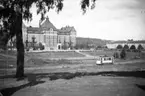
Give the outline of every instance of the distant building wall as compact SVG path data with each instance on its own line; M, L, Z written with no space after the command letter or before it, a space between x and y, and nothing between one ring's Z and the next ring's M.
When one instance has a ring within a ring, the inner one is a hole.
M110 49L116 49L118 45L121 45L123 47L126 45L130 46L128 47L130 48L133 44L136 48L137 49L139 45L143 45L142 46L145 50L145 43L115 43L113 44L106 44L106 46Z
M31 42L32 42L32 38L35 37L35 40L38 44L39 42L44 43L44 35L42 34L28 34L28 41Z
M57 31L49 30L48 31L44 31L44 42L46 45L46 47L53 48L55 49L57 46Z

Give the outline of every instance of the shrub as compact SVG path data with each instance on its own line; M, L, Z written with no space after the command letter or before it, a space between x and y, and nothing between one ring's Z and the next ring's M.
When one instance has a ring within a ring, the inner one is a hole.
M26 47L26 51L29 51L30 48L28 47Z
M129 49L129 46L128 45L124 45L123 49L125 50Z
M131 52L131 50L129 49L125 50L128 52Z
M122 49L123 48L122 45L118 45L117 48L118 49Z
M138 45L137 49L139 50L143 50L144 49L142 45L140 45L142 44Z
M121 59L125 59L126 57L126 53L124 49L123 49L120 54Z
M119 56L118 52L116 52L113 54L114 58L119 58Z
M39 46L40 50L44 50L44 45L40 42L39 41Z
M43 44L40 48L40 50L44 50L44 46Z
M37 50L37 46L36 48L34 45L33 50Z
M134 50L132 51L134 52L140 52L140 50L136 49Z
M129 48L132 50L135 50L136 49L135 45L133 45Z

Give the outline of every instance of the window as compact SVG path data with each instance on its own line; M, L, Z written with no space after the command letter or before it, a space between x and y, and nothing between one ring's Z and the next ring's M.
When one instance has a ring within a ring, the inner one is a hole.
M46 35L44 35L44 41L46 44Z
M106 58L104 58L104 61L106 61Z
M111 60L111 58L108 58L108 60Z
M54 29L50 28L50 32L54 31L52 30Z

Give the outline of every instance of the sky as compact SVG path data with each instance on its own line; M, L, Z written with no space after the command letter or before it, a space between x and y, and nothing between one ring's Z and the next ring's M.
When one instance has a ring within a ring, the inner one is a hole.
M129 39L140 40L145 40L145 0L97 0L96 3L96 7L92 10L88 9L85 15L81 14L83 13L81 9L80 2L82 0L64 0L64 5L62 10L58 15L57 13L54 9L50 11L45 15L49 17L49 20L53 23L55 27L59 29L68 25L70 26L74 26L77 32L77 36L80 37L97 38L109 40L125 40ZM40 18L40 17L41 16L36 14L36 8L34 4L31 9L30 9L33 14L32 21L30 22L26 22L24 23L28 26L32 25L30 26L38 27Z

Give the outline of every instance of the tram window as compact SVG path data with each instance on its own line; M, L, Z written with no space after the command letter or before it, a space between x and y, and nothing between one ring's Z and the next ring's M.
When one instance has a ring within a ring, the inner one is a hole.
M108 59L111 60L111 58Z

